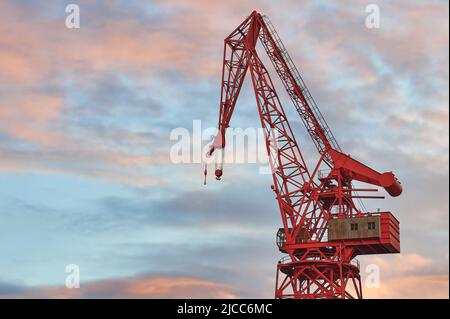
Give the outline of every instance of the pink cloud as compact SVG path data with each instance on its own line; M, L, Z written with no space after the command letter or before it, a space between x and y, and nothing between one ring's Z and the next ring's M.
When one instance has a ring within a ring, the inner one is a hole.
M364 298L449 298L449 292L448 259L441 265L430 259L417 254L401 254L390 256L374 256L364 260L364 264L373 264L378 266L380 270L380 283L378 288L370 288L364 287Z
M364 297L370 299L377 299L381 298L388 299L425 299L429 298L434 299L449 299L449 275L423 275L421 276L410 276L395 278L383 281L382 285L377 289L366 289Z
M151 23L144 23L134 19L125 18L109 19L103 22L102 17L98 17L98 23L75 31L63 27L64 16L42 20L16 19L22 13L18 7L14 7L2 2L0 6L3 26L0 30L0 83L20 85L25 88L40 86L40 81L54 81L54 75L75 70L81 70L84 75L95 74L107 71L115 70L136 75L143 74L147 75L172 68L191 76L193 72L203 73L204 67L192 69L192 63L206 63L198 60L199 53L203 48L198 46L198 42L202 40L201 34L195 38L186 37L182 36L183 30L189 28L189 24L181 25L175 22L182 20L182 16L164 20L157 27ZM105 11L110 5L105 4Z

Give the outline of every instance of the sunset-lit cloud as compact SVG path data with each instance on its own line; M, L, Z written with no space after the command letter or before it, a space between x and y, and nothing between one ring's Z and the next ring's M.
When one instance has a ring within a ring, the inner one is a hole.
M211 1L153 0L131 1L77 1L81 9L81 29L68 29L64 26L66 1L46 1L0 1L0 220L0 241L7 243L0 258L0 297L88 298L103 297L151 298L156 297L273 297L275 266L280 257L273 238L281 222L271 186L271 176L259 174L259 164L226 164L224 179L219 183L208 176L208 186L203 186L202 164L173 164L170 159L170 132L178 126L192 131L192 120L201 120L203 129L217 124L224 38L254 9L269 15L343 150L379 171L393 170L404 186L402 197L365 203L370 210L390 209L401 222L402 255L360 257L363 264L374 263L381 268L380 289L364 289L365 298L410 298L429 297L448 298L448 183L449 179L448 72L448 2L376 1L381 11L381 29L367 29L364 24L366 2L356 1ZM252 89L247 78L231 123L232 127L260 127ZM272 76L307 162L312 164L319 157L276 76ZM65 264L80 263L83 280L80 291L64 288Z

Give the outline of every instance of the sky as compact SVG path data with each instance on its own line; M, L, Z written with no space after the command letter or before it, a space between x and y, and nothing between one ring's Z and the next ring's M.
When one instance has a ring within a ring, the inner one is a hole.
M282 256L276 249L275 234L281 223L269 175L259 173L259 164L225 164L225 175L221 183L210 178L204 187L202 163L173 163L169 153L175 142L169 136L177 127L193 131L193 120L200 120L204 129L217 125L224 38L254 10L269 15L343 150L379 171L394 171L405 189L400 197L365 203L369 210L391 210L401 222L401 254L359 257L365 298L448 298L449 284L449 98L448 1L245 1L184 0L38 1L0 1L0 298L195 298L273 298L276 263ZM260 127L255 99L247 78L231 123L233 127L250 128ZM276 78L274 80L304 155L311 164L317 156L311 141ZM67 28L65 7L72 2L80 7L80 28ZM380 27L370 29L365 26L367 4L377 4L380 10ZM72 264L79 266L80 288L68 289L66 266ZM377 265L380 276L380 287L366 287L369 265Z

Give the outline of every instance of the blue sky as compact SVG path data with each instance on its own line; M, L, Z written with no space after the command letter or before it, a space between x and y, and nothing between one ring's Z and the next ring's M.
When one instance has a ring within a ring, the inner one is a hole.
M381 29L369 29L364 26L366 1L352 1L255 1L250 4L239 1L80 1L81 29L68 29L64 26L66 1L3 1L0 5L0 243L0 297L62 297L66 296L177 297L272 297L276 262L280 256L273 241L280 222L269 175L258 175L259 164L226 165L226 178L220 184L210 179L207 187L202 186L202 164L172 164L168 155L173 144L169 133L180 126L192 130L192 120L202 120L202 127L213 127L217 123L223 40L253 9L269 15L344 151L380 171L393 170L405 186L402 197L366 204L371 209L391 209L401 222L402 254L359 258L363 265L374 263L381 267L381 287L365 290L366 297L448 297L448 1L375 1L381 12ZM245 83L232 123L233 127L259 127L259 121L253 93L249 82ZM278 81L274 80L305 156L310 163L317 159L313 146ZM64 290L65 266L71 262L81 266L81 288L75 293Z

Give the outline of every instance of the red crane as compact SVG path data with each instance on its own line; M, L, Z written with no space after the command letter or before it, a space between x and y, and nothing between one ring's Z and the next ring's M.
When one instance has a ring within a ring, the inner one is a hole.
M352 180L383 187L391 196L401 195L402 187L392 172L379 173L342 152L324 118L269 19L254 10L225 40L218 132L208 153L210 157L215 150L225 148L225 137L246 73L250 71L273 177L272 189L275 193L281 215L283 226L277 232L277 244L281 252L287 255L277 263L275 298L362 298L362 292L359 265L355 257L359 255L393 253L400 253L399 223L390 212L369 213L361 210L355 204L354 199L365 198L385 198L381 196L360 196L357 191L377 191L372 188L353 188ZM320 155L320 159L312 171L308 169L268 72L257 54L256 46L258 39L262 44ZM215 169L217 180L222 177L222 166Z

